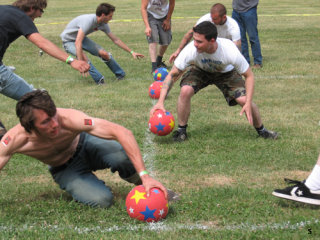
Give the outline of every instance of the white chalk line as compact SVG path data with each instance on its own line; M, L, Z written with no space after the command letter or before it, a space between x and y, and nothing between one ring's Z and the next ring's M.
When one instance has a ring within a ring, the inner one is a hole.
M263 76L255 74L255 78L258 79L315 79L320 78L320 75L272 75L268 76L270 75Z
M8 232L45 231L55 232L58 231L72 231L79 234L96 233L121 232L119 231L138 231L171 232L178 230L200 230L223 231L241 231L252 232L268 230L300 230L309 226L313 224L320 224L320 219L313 219L309 220L297 222L293 222L289 221L280 223L274 223L256 224L242 223L237 225L215 226L209 226L201 224L166 224L165 221L154 223L137 224L135 225L131 224L129 225L119 226L115 225L111 227L104 227L100 226L92 227L81 227L52 225L48 224L40 226L36 224L32 225L30 224L26 224L20 227L0 225L0 232Z
M145 163L147 170L150 172L151 176L155 177L155 174L156 172L154 168L154 159L156 155L156 151L154 146L154 142L153 141L155 136L154 134L150 132L149 128L147 126L145 133L145 137L143 143L143 159ZM156 100L154 99L152 99L152 105L154 105L156 104Z

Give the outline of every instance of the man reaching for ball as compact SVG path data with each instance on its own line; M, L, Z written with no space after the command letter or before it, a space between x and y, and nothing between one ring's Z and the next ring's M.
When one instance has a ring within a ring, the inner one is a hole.
M242 108L239 115L245 114L250 124L254 126L257 131L258 135L264 138L277 139L278 133L266 129L263 125L258 108L252 101L254 89L254 75L249 65L236 46L231 40L222 38L217 38L217 29L215 25L207 20L193 27L193 37L194 41L190 42L181 52L176 59L173 67L167 76L163 83L158 102L150 111L150 116L152 116L153 112L158 109L165 111L164 106L164 101L169 90L187 68L189 69L184 75L180 83L181 89L177 107L179 128L173 134L174 141L180 142L187 139L187 131L188 121L191 109L191 98L200 90L214 83L222 92L229 106L240 105ZM241 78L245 77L245 81Z
M125 180L136 185L143 184L147 192L154 187L161 189L167 198L167 190L161 183L152 178L146 170L138 145L131 131L117 124L101 119L91 117L80 111L72 109L57 108L47 91L41 90L35 90L22 97L17 104L16 111L20 123L11 129L3 136L0 146L0 171L14 154L19 153L35 158L48 165L54 180L59 184L60 188L71 194L74 200L92 206L107 208L112 205L113 195L110 189L92 173L92 171L109 168L113 172L118 171L120 177Z

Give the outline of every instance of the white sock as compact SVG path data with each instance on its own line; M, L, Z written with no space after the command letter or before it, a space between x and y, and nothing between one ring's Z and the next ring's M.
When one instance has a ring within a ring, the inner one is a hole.
M305 184L309 189L314 191L316 190L320 190L320 166L316 164L313 169L311 173L306 180Z

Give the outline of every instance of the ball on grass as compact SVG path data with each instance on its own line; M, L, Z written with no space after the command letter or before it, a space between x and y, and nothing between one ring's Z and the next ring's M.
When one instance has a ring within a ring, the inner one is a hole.
M150 85L149 90L149 96L154 99L159 99L162 86L163 86L163 82L161 81L155 81Z
M149 222L156 222L166 217L168 210L168 203L165 198L164 194L160 189L156 188L152 188L150 191L150 195L151 196L147 197L147 193L142 184L133 188L129 193L126 198L126 210L130 217L136 219L140 221Z
M175 123L173 115L169 112L168 111L164 112L161 110L156 110L153 115L149 120L149 130L153 133L159 136L164 136L169 134L174 128Z
M155 81L164 81L164 80L168 74L169 72L166 68L162 67L161 68L157 68L153 73L153 77Z

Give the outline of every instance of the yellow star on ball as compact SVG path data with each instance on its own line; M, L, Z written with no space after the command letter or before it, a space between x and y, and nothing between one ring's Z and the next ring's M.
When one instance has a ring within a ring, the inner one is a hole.
M146 199L146 197L144 195L147 193L145 192L140 192L137 190L135 190L135 194L129 199L135 199L137 205L141 199Z

